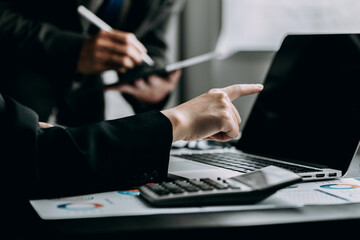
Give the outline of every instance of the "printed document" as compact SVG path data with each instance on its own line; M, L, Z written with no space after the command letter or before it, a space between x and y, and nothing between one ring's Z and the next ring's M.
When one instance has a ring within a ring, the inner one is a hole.
M285 208L294 208L301 207L305 205L328 205L339 204L360 203L360 178L345 178L337 180L302 183L290 186L279 191L268 198L256 204L248 205L215 206L193 207L179 207L165 208L153 207L142 199L138 190L134 189L125 191L115 191L95 194L61 198L36 200L29 201L42 219L64 219L89 218L119 216L151 215L156 214L179 214L188 213L211 212L237 211Z

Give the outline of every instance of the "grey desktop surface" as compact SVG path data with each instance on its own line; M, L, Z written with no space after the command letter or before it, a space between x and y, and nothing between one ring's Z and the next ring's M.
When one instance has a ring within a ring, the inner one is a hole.
M296 230L301 227L305 231L296 233L299 235L306 234L305 228L308 231L323 230L315 233L324 236L331 236L333 230L340 231L345 231L349 230L350 226L360 225L360 204L346 204L342 205L307 206L299 208L259 210L227 212L184 214L175 214L144 216L99 218L95 219L59 220L47 222L61 235L70 236L99 236L112 238L113 237L129 235L130 236L135 233L139 236L157 233L176 233L176 236L180 236L195 232L209 235L224 234L228 232L239 233L263 234L263 231L269 231L273 232L285 230ZM356 177L360 176L359 172L360 156L358 154L351 164L350 168L345 177Z

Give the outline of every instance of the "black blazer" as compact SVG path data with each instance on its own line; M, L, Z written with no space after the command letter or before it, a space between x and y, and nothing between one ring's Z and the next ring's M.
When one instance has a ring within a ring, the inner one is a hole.
M169 155L172 139L172 124L162 113L154 111L116 120L107 121L75 128L54 127L47 129L40 129L38 122L38 117L32 110L19 104L10 98L0 96L0 105L1 161L0 166L2 179L9 184L10 189L16 190L21 189L22 196L31 197L42 197L70 195L120 189L138 186L150 181L158 181L166 178L167 174Z
M76 128L67 128L55 127L48 129L40 129L37 115L31 110L0 94L0 180L2 184L1 193L2 203L6 205L2 211L1 235L10 239L27 239L31 236L41 239L51 239L55 237L51 229L45 227L29 203L29 199L40 198L48 198L121 189L125 189L143 184L150 181L158 181L166 178L168 165L169 153L172 140L172 127L170 122L163 114L154 111L122 119L99 123Z
M46 121L54 106L58 107L58 119L62 124L75 126L98 121L104 120L104 103L103 88L100 75L83 76L76 73L77 62L83 41L88 36L91 29L90 24L77 14L77 8L81 3L96 13L99 9L104 0L64 0L60 1L36 0L0 0L0 67L1 75L0 90L25 105L30 107L38 113L41 121ZM122 24L115 27L121 30L135 33L139 40L147 47L149 55L157 62L164 62L167 47L164 34L171 13L175 5L175 0L131 0L131 7L127 17ZM161 108L164 104L140 109L135 105L139 105L135 100L131 102L137 112ZM177 0L176 6L183 1ZM72 85L77 82L76 88Z

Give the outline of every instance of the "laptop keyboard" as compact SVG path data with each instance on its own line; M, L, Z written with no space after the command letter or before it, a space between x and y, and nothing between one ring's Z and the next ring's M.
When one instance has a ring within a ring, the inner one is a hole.
M296 173L311 172L318 171L318 169L312 168L303 167L289 164L286 164L278 162L268 161L264 159L253 157L240 153L226 152L228 153L222 153L200 154L183 154L179 156L179 157L194 161L228 169L244 173L250 172L271 165L287 169Z

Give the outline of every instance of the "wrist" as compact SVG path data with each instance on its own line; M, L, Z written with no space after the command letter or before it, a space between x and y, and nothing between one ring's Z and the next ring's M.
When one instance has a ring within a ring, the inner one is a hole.
M167 109L169 110L164 110L160 112L165 115L170 121L172 125L173 135L173 142L175 142L179 140L183 140L186 136L187 132L186 124L186 119L180 112L173 109Z

